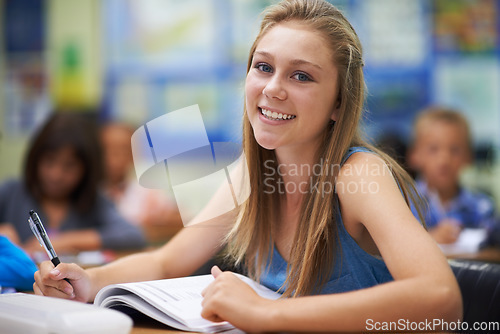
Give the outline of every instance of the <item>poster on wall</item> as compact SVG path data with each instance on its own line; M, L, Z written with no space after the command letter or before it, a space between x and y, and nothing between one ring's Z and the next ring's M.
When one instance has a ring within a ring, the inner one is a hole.
M434 30L434 46L437 53L459 54L475 53L492 53L498 49L498 16L499 14L498 1L492 0L437 0L432 2L433 6Z
M355 14L358 18L360 39L363 45L367 66L379 67L383 66L412 68L422 66L427 59L430 42L428 38L429 30L428 18L426 11L426 2L421 0L369 0L359 2Z
M240 39L245 35L245 42L251 42L251 37L246 36L252 29L246 25L254 12L257 21L259 12L271 1L231 1L227 2L190 0L184 1L163 0L133 1L109 0L104 2L105 56L107 65L105 95L107 118L136 122L151 119L173 110L195 104L199 104L208 132L215 138L222 140L231 134L235 124L233 119L228 119L229 109L235 98L240 96L233 93L235 86L238 90L244 81L246 59L242 61L238 60L238 50L247 48ZM243 8L252 8L245 20L240 21Z
M45 63L44 53L45 41L45 2L36 0L21 0L17 1L6 1L3 10L2 29L5 33L5 75L2 79L4 89L2 93L4 98L3 131L8 137L25 137L30 134L45 120L51 109L51 103L48 91L48 78Z
M500 62L496 57L482 58L458 59L452 59L448 58L442 59L437 63L434 81L435 90L434 95L434 100L439 104L452 107L465 114L470 124L475 143L493 144L500 148L500 138L498 135L498 131L500 124L500 97L498 93L500 90Z
M124 66L136 68L147 67L151 70L156 69L181 69L183 65L190 64L194 65L209 64L214 62L214 51L212 47L216 42L214 8L211 1L198 1L194 0L178 1L172 0L150 1L133 1L109 0L104 2L104 6L106 37L106 52L107 62L111 67Z
M49 96L46 72L40 55L35 54L31 57L13 60L8 60L7 73L5 80L4 93L5 99L4 130L7 135L12 137L21 136L25 136L33 132L48 116L51 111L52 103Z
M403 142L409 142L412 123L418 111L426 106L429 102L429 77L431 62L431 42L430 19L428 15L428 2L420 0L367 0L365 1L355 1L351 13L352 19L360 37L363 48L365 65L364 69L367 88L366 99L366 130L370 139L376 142L385 140L386 135Z
M441 104L455 108L466 115L470 123L476 145L483 145L500 147L500 97L498 93L500 89L500 18L500 2L496 0L435 0L433 4L434 31L433 35L435 55L433 86L433 100L437 104Z

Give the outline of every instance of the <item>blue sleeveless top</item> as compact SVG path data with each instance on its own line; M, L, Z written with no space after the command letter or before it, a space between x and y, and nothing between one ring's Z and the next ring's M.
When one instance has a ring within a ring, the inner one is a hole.
M317 294L328 294L346 292L366 288L393 280L393 278L382 259L369 254L362 249L345 229L340 213L337 217L337 223L338 239L341 250L337 249L335 256L335 263L332 274L327 282ZM272 252L272 261L263 272L260 278L260 283L276 292L282 286L286 279L287 275L287 264L274 245ZM357 152L372 152L365 147L352 147L347 152L342 161L342 165L353 154Z

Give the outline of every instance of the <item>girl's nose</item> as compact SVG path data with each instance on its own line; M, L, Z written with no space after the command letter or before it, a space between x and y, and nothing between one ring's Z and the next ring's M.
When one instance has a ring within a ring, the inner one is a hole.
M280 79L278 75L274 74L269 80L265 86L262 92L262 94L271 99L275 99L284 100L287 98L287 94Z

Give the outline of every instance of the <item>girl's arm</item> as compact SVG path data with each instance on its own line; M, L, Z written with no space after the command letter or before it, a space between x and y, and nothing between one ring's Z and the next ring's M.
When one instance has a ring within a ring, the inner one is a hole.
M406 204L396 183L389 169L381 159L371 153L356 153L349 160L350 167L359 167L346 174L344 165L337 181L346 183L355 182L360 190L361 184L377 184L377 191L360 191L353 193L346 191L338 194L341 204L342 217L348 231L358 223L366 228L377 247L395 281L352 292L269 301L261 298L234 279L230 273L216 273L217 279L205 292L205 297L203 314L206 318L227 320L244 330L257 331L310 331L314 330L331 331L367 331L378 322L421 321L437 319L447 321L456 321L462 317L462 307L461 296L457 282L443 254L429 235L414 217ZM377 167L380 173L371 173ZM343 187L350 190L355 187Z
M59 264L56 270L50 261L43 262L35 275L34 290L36 294L47 295L86 302L93 300L100 289L109 284L160 279L185 276L191 274L220 250L224 238L234 223L238 212L238 208L220 215L220 208L228 208L227 186L223 184L201 212L190 222L190 226L186 227L161 248L155 251L141 253L129 256L102 267L85 270L74 264ZM238 165L231 174L231 180L245 179L246 171L244 159ZM63 278L68 278L72 284L67 283ZM231 205L235 205L231 198Z
M74 264L60 263L55 270L50 261L43 262L40 266L40 270L35 273L34 291L38 294L87 302L92 301L99 290L109 284L151 280L185 276L190 274L211 258L220 249L222 239L227 231L227 220L235 221L233 213L227 213L224 218L218 217L216 225L209 225L209 222L187 227L182 230L165 245L158 250L130 255L104 266L85 270ZM65 278L69 278L71 285L62 279Z
M74 264L60 263L55 270L50 261L43 262L40 266L40 270L35 273L35 279L34 290L36 294L45 295L87 302L93 300L100 289L109 284L170 278L189 275L206 262L221 249L223 239L235 220L237 213L237 209L226 213L209 220L202 217L213 217L211 210L220 206L221 201L226 201L220 190L195 219L202 222L183 229L165 245L159 249L154 251L141 253L129 256L102 267L85 270ZM67 283L63 278L68 278L72 284Z
M166 244L162 247L154 251L135 254L126 257L104 266L87 270L92 280L93 288L89 297L93 299L99 290L103 287L110 284L117 283L152 280L187 276L194 272L211 258L220 250L222 243L222 239L227 232L227 228L222 224L217 226L202 223L191 227L185 227L178 233Z

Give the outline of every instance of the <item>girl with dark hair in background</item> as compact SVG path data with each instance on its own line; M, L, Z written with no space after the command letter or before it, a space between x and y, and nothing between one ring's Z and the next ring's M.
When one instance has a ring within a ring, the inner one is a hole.
M131 225L118 214L112 203L98 192L102 174L100 143L96 127L86 115L72 112L54 114L35 136L28 151L24 169L24 181L10 180L0 186L0 234L4 234L30 253L41 249L27 222L28 212L32 209L38 212L47 229L55 249L60 253L100 249L141 248L144 244L144 239L139 229Z

